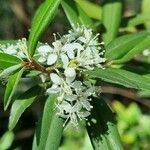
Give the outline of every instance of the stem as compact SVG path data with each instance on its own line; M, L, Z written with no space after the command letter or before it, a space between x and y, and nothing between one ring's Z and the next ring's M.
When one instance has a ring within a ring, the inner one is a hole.
M53 72L54 70L55 69L51 69L49 70L35 61L33 58L31 61L27 62L26 61L24 65L27 69L28 68L39 71L45 73L49 74Z

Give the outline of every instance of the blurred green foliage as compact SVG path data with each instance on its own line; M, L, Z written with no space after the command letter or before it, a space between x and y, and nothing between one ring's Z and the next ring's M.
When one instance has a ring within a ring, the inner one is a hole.
M115 101L113 104L115 110L117 114L118 126L118 127L121 137L122 140L126 149L135 150L149 150L150 146L150 131L149 133L150 125L150 116L142 113L142 112L136 103L132 103L127 107L118 101Z

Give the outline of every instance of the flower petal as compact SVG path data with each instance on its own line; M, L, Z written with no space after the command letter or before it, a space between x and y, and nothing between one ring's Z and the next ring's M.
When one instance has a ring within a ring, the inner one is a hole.
M60 87L59 89L58 85L54 84L50 87L52 88L47 89L47 91L45 91L49 94L51 94L58 93L60 91Z
M74 68L69 67L65 69L64 73L66 77L75 77L76 76L76 72Z
M69 63L69 59L66 54L61 54L60 56L63 64L63 68L66 68L67 67Z
M61 78L55 73L51 73L50 76L51 80L54 84L59 85L62 83Z
M57 61L58 57L56 54L50 54L48 57L47 61L47 65L52 65Z
M46 53L51 52L54 50L48 45L44 45L39 47L38 46L37 51L42 54L42 53Z

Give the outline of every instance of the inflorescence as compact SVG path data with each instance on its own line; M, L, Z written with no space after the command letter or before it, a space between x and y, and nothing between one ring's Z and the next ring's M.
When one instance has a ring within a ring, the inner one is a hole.
M69 30L68 34L64 35L60 39L56 39L56 35L54 35L55 39L51 46L47 44L43 44L41 43L38 45L36 54L34 55L34 59L41 65L45 67L53 67L54 71L45 76L45 73L41 74L40 76L45 83L48 77L51 81L50 87L47 87L46 94L50 94L54 93L58 95L56 105L57 110L58 110L57 114L66 120L66 122L70 120L71 123L76 126L78 125L78 121L81 120L86 119L90 114L92 107L90 103L91 99L90 97L95 93L95 86L90 83L89 81L85 81L82 77L82 72L87 70L91 70L95 67L99 67L103 68L101 64L105 62L105 58L103 58L104 51L103 48L103 42L99 43L98 39L99 33L94 37L92 30L83 26L70 30ZM27 44L26 39L22 39L17 42L17 44L0 45L0 52L5 53L16 56L23 60L27 59Z

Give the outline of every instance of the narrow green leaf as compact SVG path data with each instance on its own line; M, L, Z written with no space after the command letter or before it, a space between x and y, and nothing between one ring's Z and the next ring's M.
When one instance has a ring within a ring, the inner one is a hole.
M102 16L102 8L98 5L87 0L75 0L85 12L88 16L92 18L97 20L101 20Z
M20 79L23 73L24 69L23 67L22 69L9 77L5 92L4 99L4 109L6 110L8 107L12 97L16 89Z
M7 68L11 66L16 65L22 62L22 60L21 60L17 57L4 53L0 53L0 68L3 69Z
M87 71L86 74L90 76L88 77L94 78L98 78L104 80L106 82L120 85L130 88L138 89L139 90L143 89L144 90L150 90L150 79L134 73L121 69L110 68L102 69L97 69L99 68L96 69L92 71Z
M106 45L114 39L117 35L121 20L122 8L122 1L120 0L106 0L104 6L103 5L102 16L102 22L104 26L104 28L106 31L103 35L103 39Z
M107 59L109 61L121 58L122 57L132 49L143 40L148 36L150 35L150 33L148 32L140 32L138 33L130 34L122 36L117 38L111 42L106 46L106 51L105 56Z
M142 0L142 14L144 15L148 15L149 17L150 11L150 0ZM148 22L148 19L145 23L145 27L149 30L150 30L150 19Z
M19 65L15 65L5 69L0 73L0 78L4 78L8 76L16 71L21 68L22 68L22 64L17 64Z
M90 117L88 119L87 126L87 130L91 141L93 146L94 150L123 150L122 144L117 130L116 124L115 117L110 108L102 98L92 98L92 102L91 103L93 107Z
M8 125L9 130L13 130L19 120L19 119L24 111L34 102L36 97L39 95L40 89L41 88L35 87L32 88L27 91L16 100L14 102L11 108L11 110L9 118L9 127Z
M71 0L63 0L61 3L61 4L66 15L70 23L70 24L72 27L73 28L79 24L80 24L80 23L77 13L77 8L75 6L75 2L74 2Z
M144 37L146 38L139 43L140 44L134 45L136 46L132 49L121 58L117 60L114 60L113 63L116 64L124 63L130 60L136 56L136 55L140 53L144 50L149 48L150 46L150 35L146 37Z
M47 28L48 26L51 22L54 16L59 5L61 0L46 0L39 8L36 13L34 17L32 22L31 31L29 36L28 51L30 57L32 57L34 55L37 44L39 39L44 32Z
M94 24L92 20L91 21L91 17L90 19L87 15L82 9L79 5L77 5L78 13L78 17L81 23L82 24L88 27L94 28Z
M55 95L50 95L48 99L47 99L45 104L43 113L42 118L38 124L37 128L37 132L36 130L33 143L33 145L32 149L35 150L57 150L59 146L63 130L63 123L64 123L63 119L59 118L58 115L56 115L55 105L57 96Z
M84 25L88 27L94 28L93 23L93 22L82 9L78 4L71 0L63 0L61 3L67 17L69 21L71 26L74 28L78 25Z
M3 150L8 150L11 146L13 142L14 138L14 133L9 131L5 132L5 134L1 137L0 142L0 149Z

